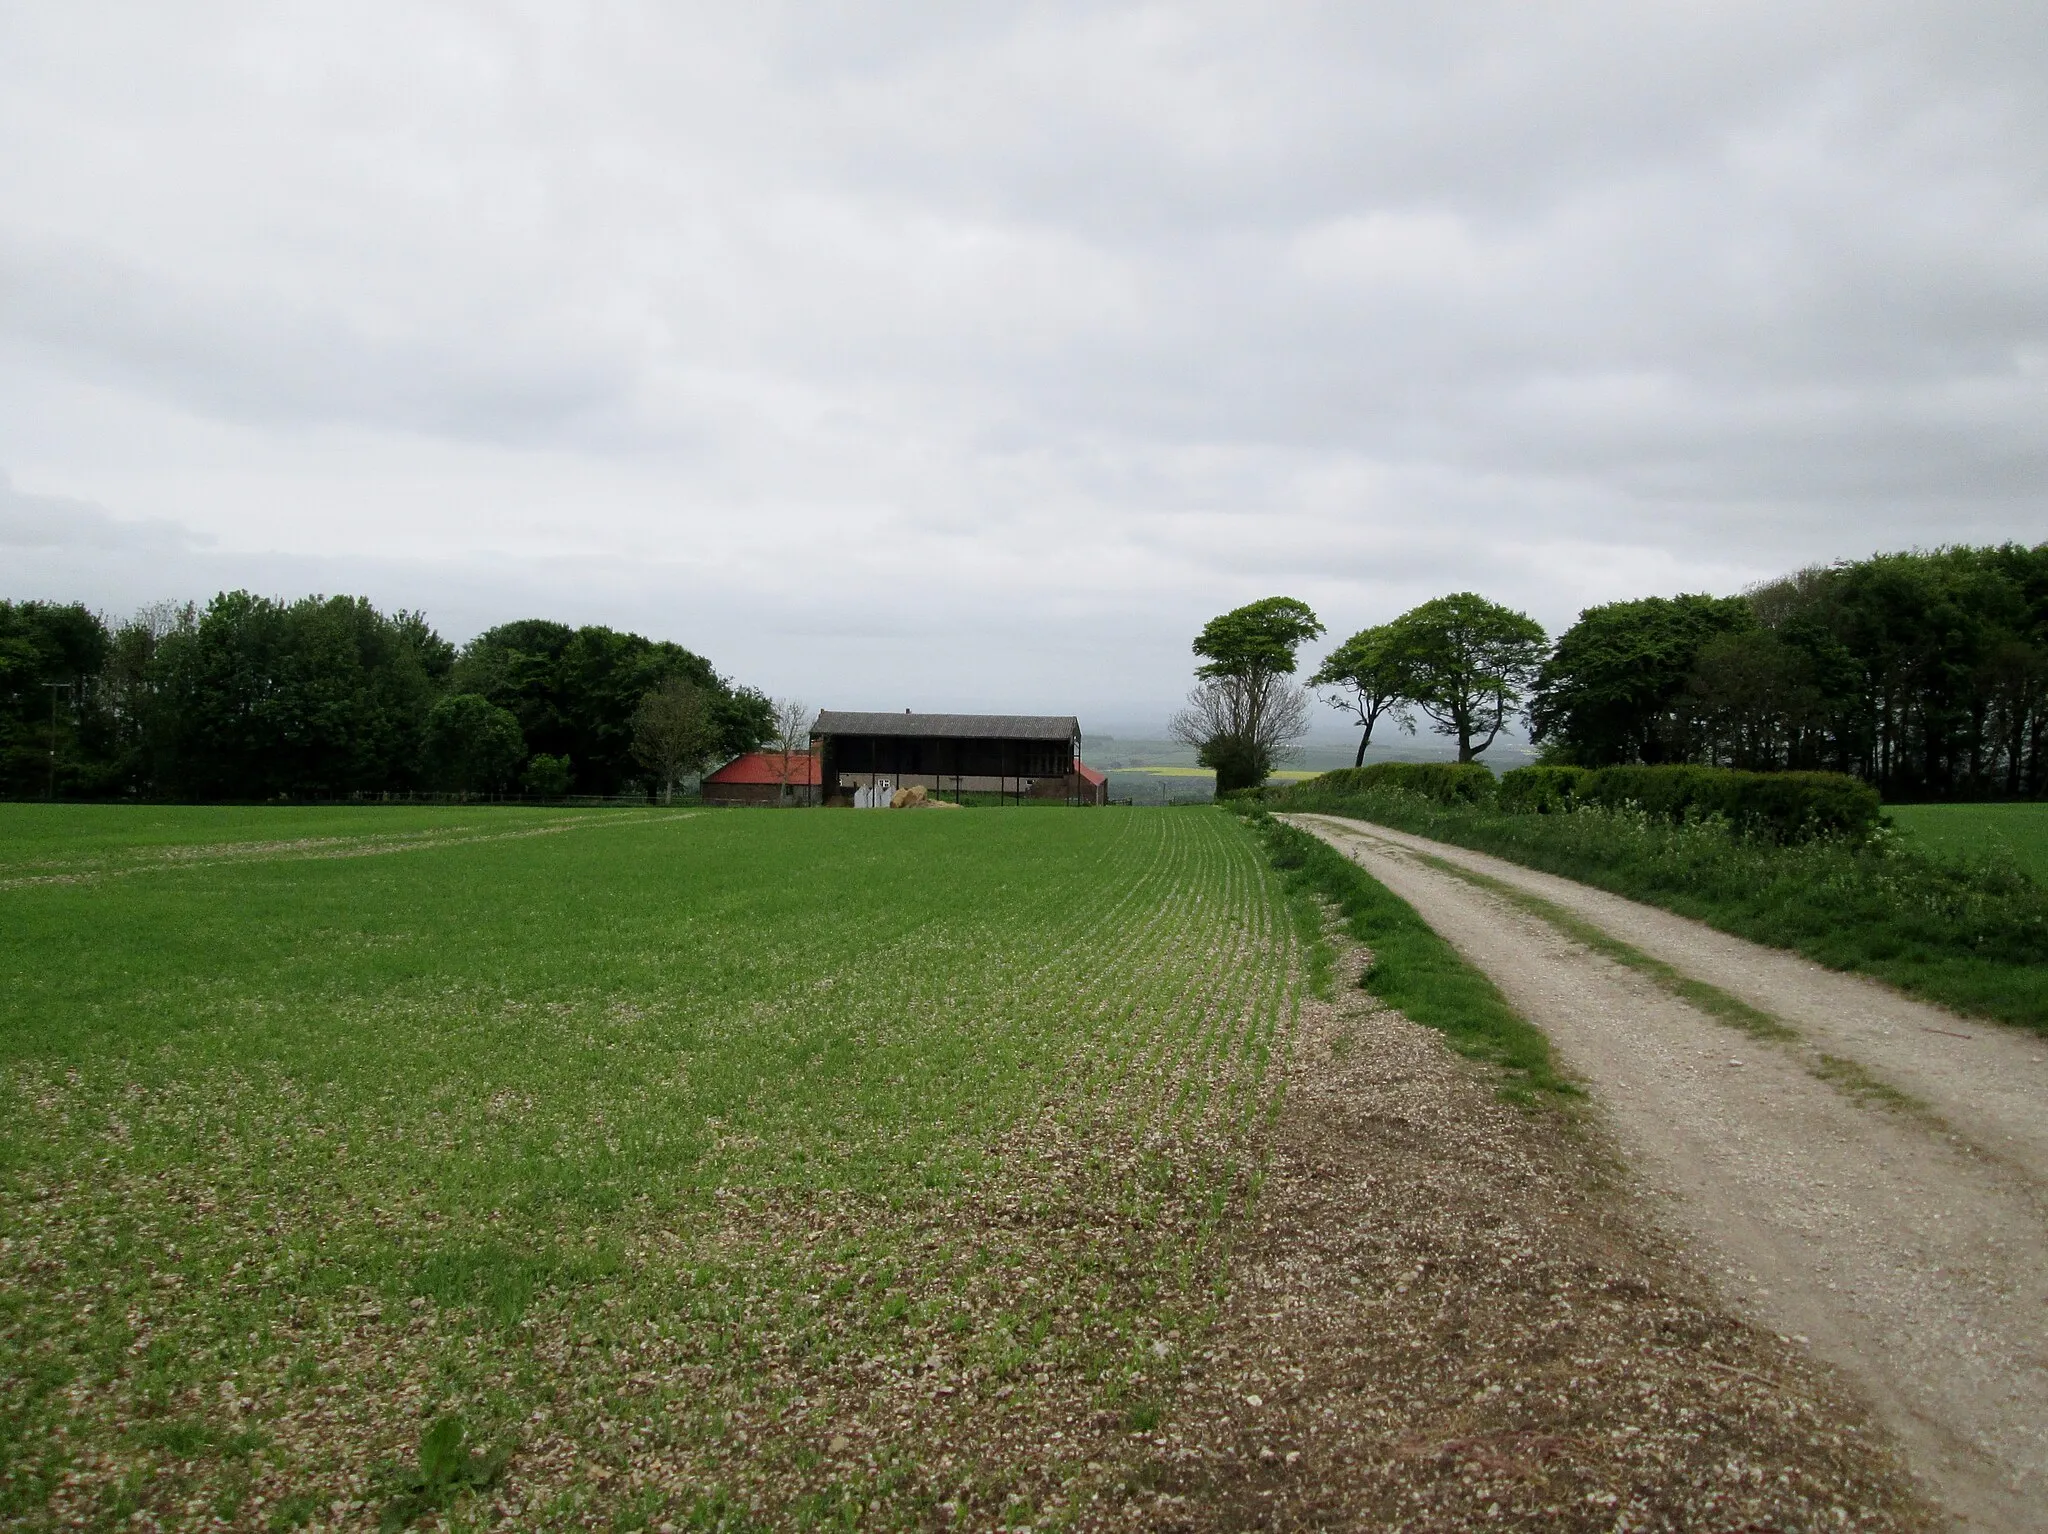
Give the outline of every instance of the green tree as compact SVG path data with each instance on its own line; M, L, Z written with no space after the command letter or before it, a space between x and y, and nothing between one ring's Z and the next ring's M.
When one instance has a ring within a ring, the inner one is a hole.
M526 794L545 800L560 799L569 793L573 780L572 764L569 757L537 753L526 766L521 779L521 787Z
M1404 660L1394 643L1392 626L1382 625L1357 632L1330 654L1309 681L1309 686L1335 689L1334 695L1326 695L1325 702L1355 718L1361 730L1354 766L1362 766L1376 725L1386 716L1412 734L1415 726L1407 703L1415 685Z
M1302 644L1325 633L1324 626L1307 605L1293 598L1273 597L1251 603L1210 620L1193 642L1193 652L1205 658L1196 675L1203 678L1251 678L1293 674L1297 667L1297 651Z
M1176 738L1195 747L1199 760L1216 771L1219 794L1261 785L1285 751L1306 732L1307 713L1303 694L1287 680L1296 671L1299 646L1323 633L1325 627L1306 604L1291 598L1273 596L1211 619L1196 638L1192 648L1205 662L1197 668L1198 684L1171 725Z
M161 757L173 723L166 708L158 655L167 638L196 628L199 612L196 604L164 601L146 605L112 631L108 653L95 687L96 702L108 735L108 791L144 795L156 792L164 775Z
M1750 604L1741 598L1685 595L1611 603L1583 610L1577 622L1561 636L1537 678L1529 709L1533 737L1553 760L1591 767L1686 760L1692 754L1684 733L1688 685L1703 649L1718 636L1753 629L1758 625Z
M308 597L289 604L234 591L216 596L193 622L164 635L147 667L158 732L152 747L161 792L202 799L337 798L410 787L418 782L427 715L444 684L453 653L418 613L383 615L364 598Z
M109 637L103 620L82 605L34 602L0 602L0 792L18 796L42 796L54 785L58 794L101 791L107 773L109 740L93 703L92 687L108 653Z
M1701 648L1681 708L1687 716L1694 745L1691 756L1712 765L1767 772L1793 766L1800 756L1802 738L1820 722L1823 706L1810 655L1769 629L1747 628L1716 635Z
M734 754L757 747L773 732L773 705L757 691L732 686L702 657L678 645L594 625L578 629L542 620L524 620L491 629L468 644L455 668L456 689L475 692L514 713L532 750L573 759L579 792L614 795L637 773L633 720L644 696L673 679L687 682L705 692L717 748Z
M1459 762L1469 762L1489 748L1508 719L1520 710L1523 698L1534 681L1544 655L1545 635L1540 625L1526 616L1470 592L1433 599L1405 613L1390 625L1389 648L1411 676L1412 700L1433 722L1438 733L1456 738Z
M2048 546L2005 546L1891 554L1795 574L1752 591L1748 598L1761 623L1802 658L1809 715L1782 721L1788 766L1831 766L1865 776L1891 798L2040 794L2048 785L2048 764L2043 755L2043 700L2037 678L2048 664Z
M711 696L705 688L677 676L645 694L632 717L633 756L652 773L664 804L671 802L675 785L689 774L699 771L718 749L718 725Z
M464 795L499 792L511 781L527 751L517 718L478 694L460 693L441 698L431 709L426 723L426 754L438 786Z

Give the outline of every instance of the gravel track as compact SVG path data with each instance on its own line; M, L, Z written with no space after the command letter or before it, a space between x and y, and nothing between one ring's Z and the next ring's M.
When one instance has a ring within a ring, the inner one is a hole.
M1956 1016L1672 915L1465 850L1334 816L1288 817L1345 852L1414 907L1549 1035L1564 1065L1586 1083L1664 1221L1737 1310L1783 1334L1810 1339L1814 1354L1846 1372L1898 1434L1929 1492L1962 1526L1987 1529L2048 1529L2048 1064L2042 1040ZM1678 970L1778 1017L1800 1036L1776 1045L1730 1029L1638 972L1597 954L1503 897L1422 860L1427 856L1535 894ZM1829 1057L1852 1062L1862 1086L1888 1086L1912 1101L1893 1105L1815 1067Z

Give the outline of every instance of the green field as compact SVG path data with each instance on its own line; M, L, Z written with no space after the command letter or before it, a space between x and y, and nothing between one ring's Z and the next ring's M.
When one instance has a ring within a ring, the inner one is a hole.
M2000 803L1996 804L1931 804L1886 806L1886 813L1911 836L1936 852L1972 856L2006 856L2042 883L2048 884L2048 803Z
M163 1525L380 1527L445 1508L457 1526L882 1526L952 1513L972 1524L1059 1519L1074 1500L1114 1491L1215 1291L1224 1234L1249 1197L1306 964L1299 926L1245 829L1212 811L880 815L679 811L130 809L0 806L0 1521L26 1528L112 1525L142 1509Z

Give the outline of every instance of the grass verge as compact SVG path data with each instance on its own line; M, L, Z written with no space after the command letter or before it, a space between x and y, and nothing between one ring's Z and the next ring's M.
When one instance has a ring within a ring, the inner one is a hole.
M2048 1033L2048 891L2009 858L1934 855L1909 836L1886 830L1862 845L1830 840L1787 847L1735 834L1718 821L1672 824L1628 809L1586 808L1554 814L1509 813L1490 805L1447 805L1389 788L1355 796L1288 794L1279 806L1291 812L1334 814L1369 821L1494 855L1683 914L1745 939L1798 952L1832 968L1863 973L1959 1011Z
M1367 991L1416 1022L1440 1031L1457 1053L1497 1066L1502 1073L1501 1096L1526 1106L1580 1096L1580 1089L1556 1071L1547 1037L1515 1012L1491 981L1471 966L1403 901L1349 859L1315 838L1280 822L1255 807L1246 813L1291 896L1313 895L1337 908L1350 935L1368 948L1373 958L1360 981Z

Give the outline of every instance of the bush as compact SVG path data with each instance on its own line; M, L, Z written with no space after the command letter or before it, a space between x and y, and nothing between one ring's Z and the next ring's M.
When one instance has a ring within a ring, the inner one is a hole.
M1879 795L1870 785L1843 774L1816 772L1757 773L1695 766L1623 766L1598 769L1540 766L1511 771L1500 781L1499 807L1518 813L1548 813L1590 805L1616 809L1632 806L1656 818L1678 823L1718 816L1744 833L1785 843L1824 837L1866 838L1878 827L1881 810Z
M1582 785L1595 774L1588 769L1566 766L1532 766L1513 770L1502 776L1498 788L1498 804L1501 809L1514 813L1544 814L1565 811L1586 800Z
M1420 795L1438 803L1486 803L1494 799L1497 781L1490 769L1479 763L1421 763L1387 762L1360 768L1338 769L1300 783L1291 792L1300 796L1347 795L1391 788Z
M537 753L526 766L521 781L525 794L544 799L558 799L567 795L574 779L571 758L566 754Z

